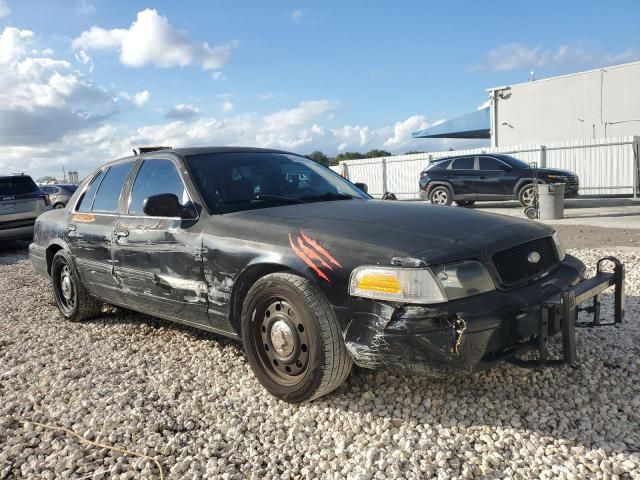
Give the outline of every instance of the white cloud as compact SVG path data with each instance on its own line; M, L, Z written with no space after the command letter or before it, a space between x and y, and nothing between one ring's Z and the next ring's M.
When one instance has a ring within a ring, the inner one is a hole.
M139 107L143 106L147 103L150 98L150 92L146 90L131 94L125 92L121 92L119 96L129 101L135 105Z
M171 26L166 17L159 15L157 11L152 9L146 9L139 12L136 19L128 29L113 29L109 30L96 26L92 27L73 40L72 45L74 49L95 50L117 50L120 54L120 61L127 66L138 67L149 65L166 68L171 67L198 64L204 69L217 69L226 64L237 42L233 42L217 46L210 46L207 42L199 43L192 40L183 32Z
M142 106L146 104L150 98L150 94L148 90L146 90L139 92L135 93L132 100L134 104L138 106Z
M92 58L83 50L81 50L76 53L75 54L75 59L79 62L88 67L90 73L94 72L94 66Z
M3 18L9 15L11 11L6 1L7 0L0 0L0 18Z
M0 33L0 146L31 146L54 141L70 132L94 127L105 118L115 111L115 104L107 91L96 86L80 73L72 68L69 62L45 56L32 57L29 48L34 39L34 32L7 27Z
M276 95L272 92L268 92L257 95L259 96L257 97L262 100L269 100L274 98L275 96Z
M81 14L85 15L89 15L95 13L96 9L95 9L94 5L87 0L78 0L76 8L76 11Z
M166 118L174 120L186 120L191 119L199 115L200 111L196 106L185 104L178 104L168 111L166 115Z
M6 27L0 36L0 64L6 64L22 55L24 55L28 46L34 38L34 32L27 30L22 30L12 27Z
M291 19L295 24L299 24L301 21L303 14L302 10L298 9L296 9L291 12Z
M226 78L222 72L220 71L216 71L211 73L211 78L215 80L225 80Z
M234 109L234 105L231 101L227 100L225 100L222 104L221 106L223 111L226 112L230 112Z
M482 64L471 68L475 70L506 71L521 69L574 67L581 68L603 66L635 60L640 58L640 51L630 49L615 53L604 52L600 47L578 43L561 45L556 48L544 48L540 46L531 46L519 43L510 43L498 47L489 51L485 60Z

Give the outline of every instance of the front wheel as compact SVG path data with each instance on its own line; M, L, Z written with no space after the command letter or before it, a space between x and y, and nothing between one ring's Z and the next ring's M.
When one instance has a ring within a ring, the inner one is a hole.
M51 268L51 279L53 286L55 301L60 311L65 318L71 321L77 322L91 318L97 315L100 311L102 304L97 300L89 295L81 281L72 259L70 255L63 250L59 250L55 255L52 261Z
M449 189L445 186L436 186L430 191L429 198L432 204L439 205L444 205L449 206L452 202L452 195Z
M528 184L521 188L518 194L518 199L522 207L528 207L533 206L535 194L535 188L533 184Z
M260 383L274 396L285 401L295 403L316 399L331 392L343 383L349 374L352 366L352 360L346 349L334 312L323 294L305 278L290 273L278 272L262 277L251 287L243 304L242 319L242 338L249 364Z

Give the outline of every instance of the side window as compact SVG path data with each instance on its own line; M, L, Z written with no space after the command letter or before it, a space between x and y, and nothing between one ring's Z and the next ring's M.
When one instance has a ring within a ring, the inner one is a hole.
M143 208L144 200L150 196L160 194L171 193L175 194L183 205L189 203L189 198L179 173L174 163L169 160L162 159L160 160L145 160L139 170L136 177L131 194L128 211L129 215L144 215Z
M451 162L451 160L445 160L443 161L439 161L432 165L430 169L435 170L442 170L447 168Z
M107 169L103 169L99 174L95 176L91 183L89 187L82 196L77 204L76 209L79 212L91 212L94 200L95 194L104 176Z
M95 197L92 212L117 213L118 209L119 200L124 183L131 169L133 162L129 162L121 163L111 166L105 175L99 187Z
M475 157L461 157L463 158L458 158L454 160L452 168L455 170L473 170L475 162Z
M494 158L490 157L479 157L479 170L501 170L504 164Z

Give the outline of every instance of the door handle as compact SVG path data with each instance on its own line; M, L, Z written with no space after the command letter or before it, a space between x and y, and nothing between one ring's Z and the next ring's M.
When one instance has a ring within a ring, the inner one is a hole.
M123 229L120 230L116 230L114 233L117 238L126 237L128 237L130 231Z

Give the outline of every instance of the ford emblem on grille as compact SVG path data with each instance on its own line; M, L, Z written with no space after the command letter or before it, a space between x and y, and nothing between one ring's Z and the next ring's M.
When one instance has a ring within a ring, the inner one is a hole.
M540 261L541 257L539 253L536 251L532 251L527 255L527 259L530 263L535 264L536 264Z

